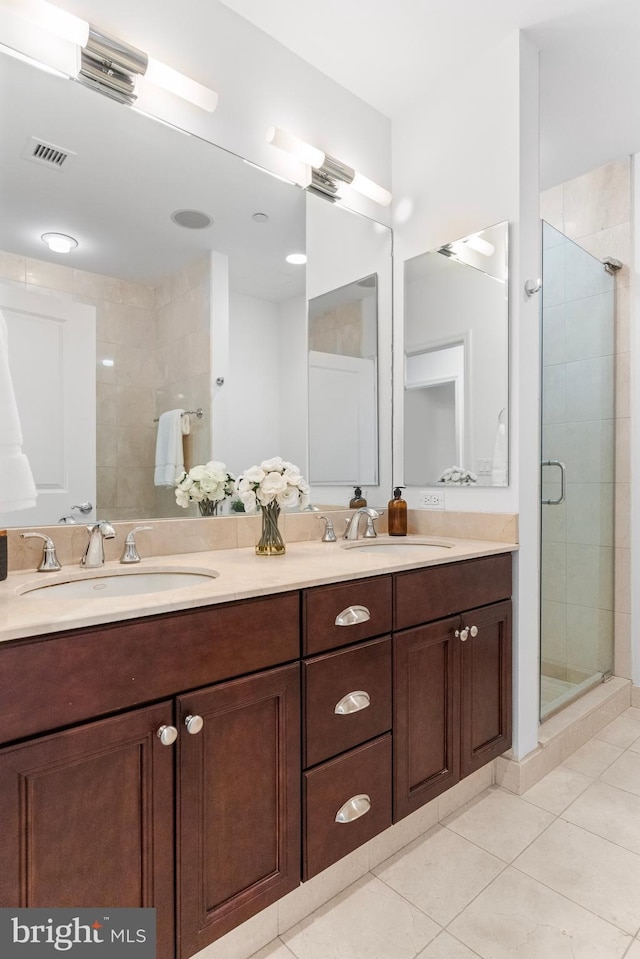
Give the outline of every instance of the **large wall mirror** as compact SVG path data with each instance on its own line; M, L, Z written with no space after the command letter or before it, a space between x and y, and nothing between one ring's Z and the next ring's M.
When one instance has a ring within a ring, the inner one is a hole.
M508 301L507 256L508 225L505 221L405 262L404 377L404 481L407 486L447 486L468 487L508 485Z
M323 256L324 244L354 246L373 221L343 211L213 145L109 100L82 86L2 54L0 58L0 85L14 92L0 104L3 174L0 180L0 306L7 320L12 351L11 367L27 452L37 475L40 496L35 510L0 516L0 525L51 525L67 514L80 522L99 517L120 520L192 515L176 505L173 490L153 484L157 418L168 409L193 410L184 444L186 466L219 458L235 473L267 457L280 454L309 474L307 299L308 267L285 260L310 245L309 200L321 205L321 235L311 241L328 289L343 286L343 270L329 271L335 255ZM71 235L79 245L66 257L51 251L40 237L51 232ZM390 230L380 227L387 237L387 258L372 269L390 278ZM322 504L344 505L340 489L323 490ZM95 506L86 516L71 508L88 500ZM371 268L351 278L364 279Z

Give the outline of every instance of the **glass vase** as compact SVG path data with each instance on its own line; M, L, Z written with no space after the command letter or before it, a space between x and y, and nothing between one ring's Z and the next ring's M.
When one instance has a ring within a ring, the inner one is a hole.
M263 556L271 556L282 555L286 552L286 547L278 526L278 520L280 512L280 508L276 501L266 506L261 506L262 518L262 527L261 536L259 541L255 548L256 555Z
M216 516L218 511L219 501L203 500L198 503L199 512L201 516L208 516L206 517Z

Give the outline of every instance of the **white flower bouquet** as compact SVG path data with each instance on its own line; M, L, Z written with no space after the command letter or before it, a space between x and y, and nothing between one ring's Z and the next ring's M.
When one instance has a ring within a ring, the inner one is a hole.
M298 505L302 510L310 504L310 490L298 467L278 457L274 457L246 470L238 477L235 487L236 492L243 503L246 514L256 513L259 508L268 507L273 504L280 508L292 508Z
M184 472L176 483L175 490L176 503L185 509L192 503L197 503L203 513L214 513L218 505L227 497L233 494L235 487L235 477L228 470L224 463L217 461L210 461L205 464L192 467L188 472ZM207 508L207 504L211 504L213 508Z

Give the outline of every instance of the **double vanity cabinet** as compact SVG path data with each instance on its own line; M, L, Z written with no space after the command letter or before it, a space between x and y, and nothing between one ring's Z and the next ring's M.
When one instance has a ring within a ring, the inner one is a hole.
M156 906L159 959L187 958L506 750L511 739L511 553L472 559L7 642L0 646L0 823L0 906Z

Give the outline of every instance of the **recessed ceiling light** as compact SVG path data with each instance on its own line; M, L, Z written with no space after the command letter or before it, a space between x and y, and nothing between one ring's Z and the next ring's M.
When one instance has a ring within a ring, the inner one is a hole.
M252 215L252 219L254 222L261 223L267 222L269 218L267 214L261 212L257 212Z
M110 358L104 358L99 362L105 367L113 367L114 365L114 360Z
M293 253L286 256L286 262L296 265L302 265L307 262L307 258L306 254L302 253Z
M185 209L176 211L171 214L171 220L179 226L190 229L201 229L209 227L213 224L213 219L208 214L195 210Z
M74 238L70 236L58 233L46 233L41 236L42 241L48 245L51 251L59 253L67 253L78 246L78 241Z

